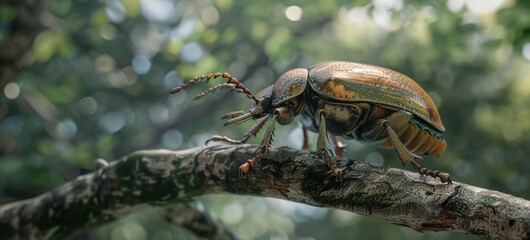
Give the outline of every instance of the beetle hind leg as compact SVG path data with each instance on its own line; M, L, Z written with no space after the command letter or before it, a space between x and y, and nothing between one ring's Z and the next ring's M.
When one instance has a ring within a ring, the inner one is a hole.
M391 142L393 147L400 159L403 165L404 166L405 166L407 162L415 162L415 160L421 160L423 159L419 156L409 151L400 140L396 133L395 132L389 125L387 121L386 120L382 122L383 126L386 130L389 136L388 136Z
M381 123L386 130L393 147L404 166L406 162L410 162L413 168L417 170L422 175L426 175L430 176L434 178L439 178L443 183L447 183L451 184L452 183L449 173L441 172L437 170L430 170L426 168L420 166L415 160L422 160L421 157L409 151L403 144L387 120L383 120ZM400 112L397 112L398 116L399 117ZM392 116L388 117L391 118Z

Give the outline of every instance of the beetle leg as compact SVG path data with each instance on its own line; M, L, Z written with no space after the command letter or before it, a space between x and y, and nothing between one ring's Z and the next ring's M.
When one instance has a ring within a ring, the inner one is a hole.
M336 156L341 157L343 157L343 154L345 146L346 146L338 136L333 136L333 144L334 142ZM303 150L307 150L309 148L308 137L308 131L306 126L302 125L303 143L302 148Z
M377 121L362 133L362 139L368 141L375 141L387 138L389 134L384 124L388 124L394 131L399 131L399 129L403 129L403 126L407 126L410 121L413 117L411 113L404 111L398 111L385 118L377 120Z
M226 136L214 135L205 141L205 145L207 145L211 142L223 142L229 144L239 145L240 144L244 144L246 141L245 137L239 140L235 140L228 137Z
M239 116L243 114L243 111L235 111L227 113L220 118L222 119L231 119Z
M309 146L308 139L308 131L306 127L302 125L303 142L302 149L304 150L308 150Z
M402 143L394 130L390 125L394 120L393 124L399 126L400 122L405 120L409 117L410 113L406 114L407 112L401 111L393 114L388 118L381 122L383 126L386 130L388 134L393 147L400 159L404 166L408 162L410 162L413 168L417 170L421 174L430 176L434 178L438 177L444 183L452 183L451 179L449 174L435 170L435 171L424 168L419 165L415 160L422 160L422 158L408 150Z
M267 129L264 137L261 143L257 149L257 154L239 167L239 172L240 178L245 178L250 169L253 167L262 159L267 155L272 145L273 138L275 127L276 120L277 116L277 113L271 114L271 120ZM258 124L263 122L262 126L266 120L261 120ZM257 128L259 129L261 127L261 126ZM266 119L268 118L263 118Z
M326 115L325 111L321 110L317 112L320 119L319 129L319 133L318 137L317 144L318 153L323 156L324 161L329 167L335 176L337 181L342 181L342 169L337 166L336 162L331 159L332 156L336 156L330 145L327 130L325 115Z
M420 174L422 175L426 175L430 176L434 178L438 177L444 183L448 182L446 183L452 184L452 181L450 177L450 174L436 170L432 170L422 167L417 163L414 160L412 163L413 168L417 169Z
M423 159L419 156L409 151L403 144L399 139L399 138L395 132L389 125L388 120L383 120L385 121L382 121L383 126L386 130L388 132L389 138L391 142L394 149L398 155L403 165L405 166L407 162L413 162L416 160L421 160Z
M213 136L205 142L206 146L210 141L219 142L224 142L230 144L235 144L237 145L246 143L250 137L255 136L261 129L265 123L268 119L268 117L264 117L260 119L259 120L259 121L245 133L242 139L238 140L234 140L225 136L221 136L215 135Z

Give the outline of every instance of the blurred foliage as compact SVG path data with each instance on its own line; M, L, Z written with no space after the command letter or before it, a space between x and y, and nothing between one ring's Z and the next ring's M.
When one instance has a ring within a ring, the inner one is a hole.
M454 180L523 197L530 198L530 64L530 2L514 0L459 0L437 1L402 0L346 1L340 0L290 1L279 2L240 0L115 0L87 1L50 0L41 17L44 27L35 40L28 58L33 64L0 92L0 203L34 196L92 169L95 158L115 159L124 154L144 148L182 149L201 145L212 134L240 137L252 123L226 128L218 118L227 112L243 109L249 102L245 97L223 92L193 103L190 96L207 88L198 84L175 96L169 96L168 90L195 76L217 71L226 71L237 77L255 92L273 83L282 72L295 67L306 67L326 60L348 60L380 65L397 70L415 79L432 97L439 108L446 129L447 151L440 159L426 159L424 166L452 173ZM278 200L232 196L208 196L201 199L245 239L357 239L476 239L476 237L455 233L417 233L412 230L343 211L317 208ZM90 233L90 239L188 239L190 235L156 222L162 221L152 214L134 217L101 228ZM395 152L348 140L347 157L400 168ZM298 149L301 145L301 131L297 123L278 128L275 146L289 145ZM0 41L8 39L9 21L17 14L15 6L0 6ZM261 134L253 142L258 144Z

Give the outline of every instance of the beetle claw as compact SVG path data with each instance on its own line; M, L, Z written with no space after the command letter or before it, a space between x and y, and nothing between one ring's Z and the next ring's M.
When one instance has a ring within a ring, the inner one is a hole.
M250 168L250 164L251 163L247 162L243 164L239 167L239 175L240 179L246 179L247 177L247 173L249 172Z
M335 181L335 182L339 183L343 181L344 180L342 170L341 168L337 167L338 168L330 169L331 170L327 171L328 179L333 177Z
M322 149L319 154L319 155L330 169L331 174L335 176L336 183L337 182L341 182L343 181L342 170L336 163L336 162L331 159L330 155L327 150L323 149Z
M247 174L242 171L244 170L239 169L239 175L240 179L245 179L248 177L246 176Z
M452 181L449 174L447 173L436 170L432 170L422 167L418 167L418 172L422 175L430 176L434 178L439 178L442 183L445 183L452 184ZM417 164L416 162L417 166L420 166Z
M333 169L333 173L336 177L335 181L338 182L342 182L343 180L343 178L342 169L337 167L338 168Z
M452 183L452 182L451 178L449 174L444 172L437 172L437 174L436 174L440 179L443 183L453 184Z
M450 177L451 176L447 176L447 180L446 178L448 184L452 184L452 181ZM448 173L448 175L449 175L449 174Z

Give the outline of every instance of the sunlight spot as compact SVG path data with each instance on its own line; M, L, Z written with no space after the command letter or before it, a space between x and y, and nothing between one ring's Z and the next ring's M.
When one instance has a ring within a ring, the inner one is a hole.
M172 129L165 132L162 139L163 139L163 144L165 148L173 149L177 149L181 146L183 142L183 137L179 130L173 129Z
M109 19L113 22L120 22L124 20L126 16L126 13L124 5L120 1L116 0L109 0L111 1L106 1L107 7L106 5L105 12Z
M151 67L151 63L149 59L146 56L140 55L134 58L132 62L132 66L134 70L137 74L143 74L147 73L150 69Z
M209 6L211 7L207 7L203 10L202 10L200 14L201 18L205 24L210 25L214 25L218 22L219 18L219 14L216 8Z
M114 69L115 63L114 59L111 56L107 55L101 55L96 58L95 65L96 71L101 72L109 72Z
M388 27L391 21L391 14L389 10L381 8L375 8L372 14L373 21L379 26L384 27Z
M351 9L350 9L347 14L347 18L350 23L364 23L368 17L368 9L365 7L355 7Z
M149 116L152 122L156 124L160 124L166 122L169 118L169 112L168 108L161 104L155 104L149 108Z
M299 21L301 18L303 14L303 10L298 6L293 5L286 8L285 13L285 15L289 20L294 21Z
M71 119L66 119L59 122L56 127L56 132L59 138L68 140L69 139L73 138L76 135L77 131L77 126L73 120Z
M373 0L373 6L374 4L375 8L386 9L390 9L401 10L403 7L403 2L400 0Z
M181 53L181 59L186 62L191 63L191 62L195 62L201 58L204 54L204 50L202 48L199 44L195 42L185 44L182 48Z
M100 35L103 39L108 40L112 40L116 37L117 31L115 27L109 24L107 24L102 27L101 27L100 31Z
M447 7L450 11L455 12L456 12L460 11L463 7L465 2L463 1L465 0L450 0L448 1L447 2Z
M81 113L88 116L89 115L91 115L95 113L98 107L98 105L96 101L93 97L83 97L78 103L78 108Z
M99 126L105 130L110 133L113 133L118 131L124 127L126 120L124 114L119 112L112 112L103 116L99 122Z
M173 1L167 0L155 0L157 1L149 0L140 0L142 13L149 21L158 22L168 22L174 19L180 15L179 10Z
M7 98L12 100L17 98L18 97L20 93L20 89L17 83L11 82L4 87L4 93Z
M467 6L471 13L478 14L488 13L493 12L500 8L500 7L504 1L505 0L490 0L486 1L482 0L466 0L466 6Z

